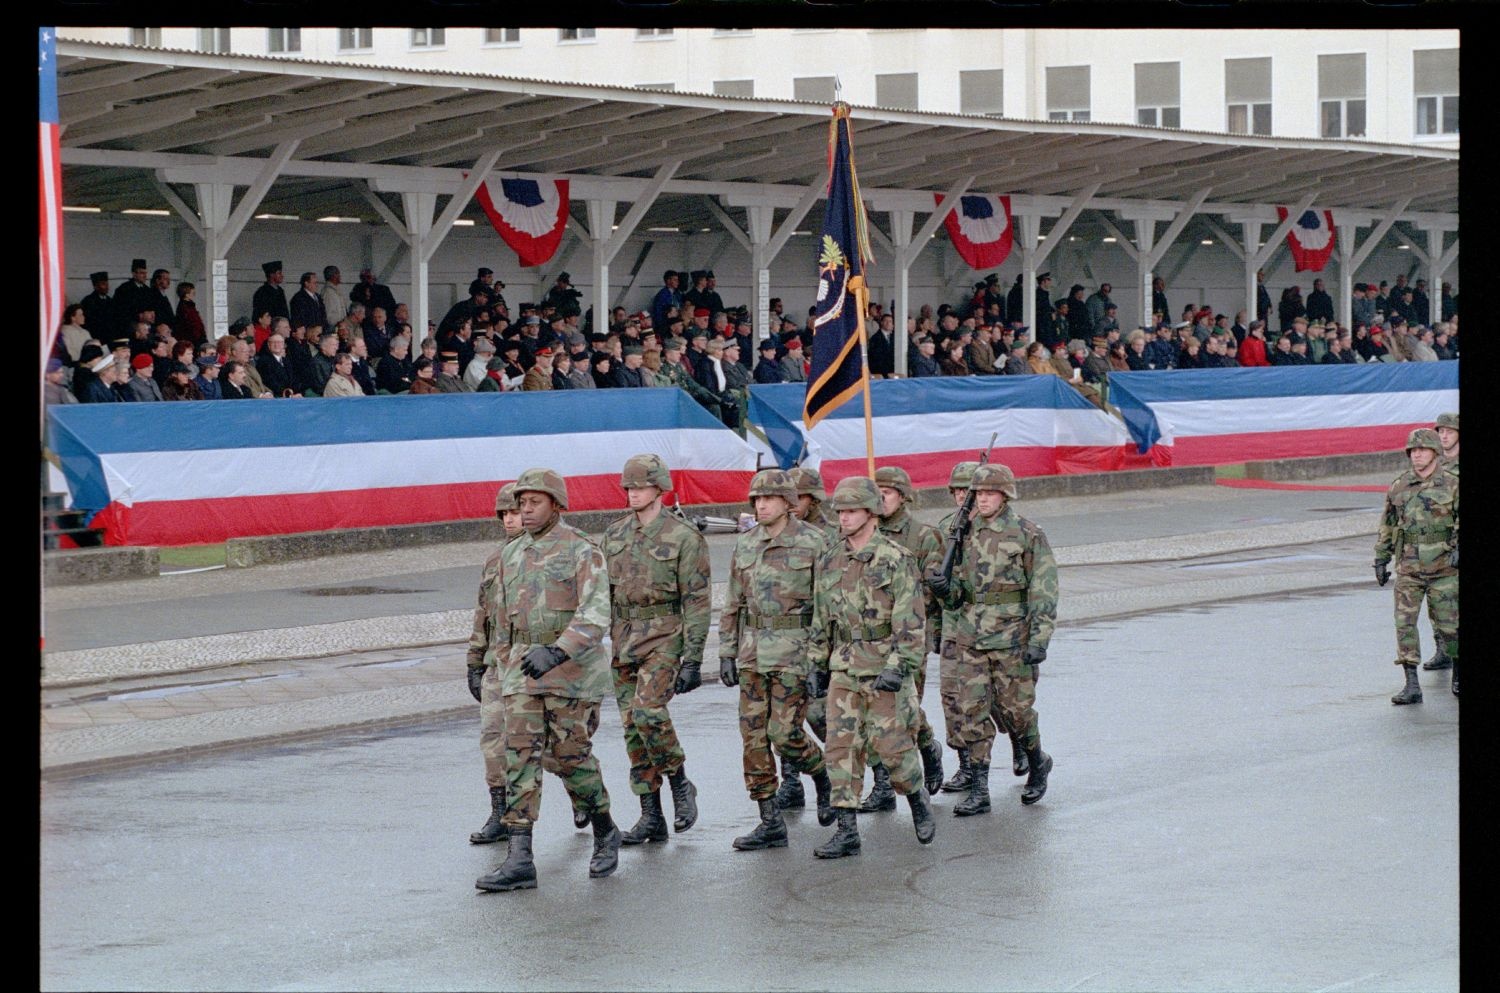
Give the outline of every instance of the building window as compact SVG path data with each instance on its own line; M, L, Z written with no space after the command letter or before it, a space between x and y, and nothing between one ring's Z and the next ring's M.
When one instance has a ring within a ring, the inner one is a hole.
M663 82L659 83L645 83L635 84L634 88L642 90L658 90L671 92L675 91L675 83L669 82Z
M960 71L960 113L977 114L996 116L1003 114L1003 70L1002 69Z
M558 34L558 42L575 42L596 40L596 28L560 28Z
M754 97L754 79L744 79L742 80L719 80L713 82L713 91L715 95L720 95L742 97Z
M161 47L161 28L130 28L130 42L131 46L146 47Z
M1229 59L1225 61L1226 113L1226 131L1235 134L1271 135L1272 129L1272 58Z
M230 27L219 27L215 28L198 28L198 47L200 51L212 53L223 54L230 52Z
M670 37L673 35L673 28L656 28L646 27L646 28L636 28L636 35L638 39Z
M1171 128L1179 128L1181 124L1180 62L1160 62L1156 63L1136 63L1135 68L1135 102L1137 113L1137 124Z
M1457 49L1421 50L1414 52L1414 89L1416 101L1415 130L1416 135L1455 135L1459 133L1459 54Z
M338 47L340 51L348 51L367 50L373 48L373 28L339 28Z
M520 28L486 28L484 44L489 45L516 45L520 43Z
M1321 135L1326 138L1363 138L1366 134L1366 56L1362 53L1355 54L1323 55L1318 56L1318 70Z
M830 104L834 103L834 96L835 76L822 76L820 77L802 77L793 79L794 100Z
M300 53L301 46L300 28L270 28L268 32L268 51L272 53Z
M410 32L410 47L415 48L437 48L445 46L445 28L413 28Z
M1048 121L1090 121L1090 67L1085 66L1069 67L1047 67L1046 72L1046 100Z
M875 78L876 82L876 102L879 107L890 109L914 111L918 109L918 75L914 73L900 73L898 74L877 74Z

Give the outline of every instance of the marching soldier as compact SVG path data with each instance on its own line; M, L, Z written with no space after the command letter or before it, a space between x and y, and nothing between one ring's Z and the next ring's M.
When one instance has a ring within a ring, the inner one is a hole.
M909 799L917 839L924 845L934 840L935 824L912 732L916 724L916 674L924 660L923 586L914 558L877 530L882 497L873 480L851 476L838 483L831 502L839 517L842 540L824 553L818 569L809 655L817 695L828 694L828 762L833 780L832 800L838 826L831 840L814 850L815 857L828 859L860 854L861 844L856 821L866 753L873 752L888 771L894 788Z
M838 525L823 514L822 504L826 497L820 474L817 470L800 466L791 469L789 473L797 489L797 503L791 512L798 519L814 526L826 536L830 544L839 540Z
M1389 562L1396 559L1395 616L1398 651L1396 663L1404 668L1405 686L1391 700L1396 706L1423 702L1416 667L1420 659L1417 620L1425 596L1437 643L1445 648L1452 667L1451 690L1458 696L1459 551L1459 477L1441 462L1442 444L1434 429L1415 429L1409 436L1406 449L1411 468L1399 475L1388 490L1376 545L1374 569L1379 586L1390 580Z
M701 685L700 666L710 620L710 565L707 543L697 529L663 511L662 494L672 489L671 473L661 458L651 453L631 457L624 466L620 485L626 490L632 513L610 524L603 541L610 581L614 686L631 766L631 789L641 797L642 819L622 836L623 845L666 841L668 834L660 794L663 777L671 782L675 832L688 831L697 820L696 786L685 777L685 757L666 707L675 693L687 693Z
M537 878L532 856L532 827L539 815L544 755L554 759L575 808L589 814L595 839L588 874L595 878L611 875L617 868L621 834L609 813L609 797L591 747L592 728L597 727L599 703L610 683L602 642L609 619L608 569L602 552L582 534L559 520L569 501L562 476L549 469L535 468L524 471L513 485L524 533L506 546L500 562L499 607L509 626L510 649L499 675L503 695L506 751L507 807L501 822L509 833L507 858L495 871L475 881L478 888L491 891L536 888Z
M758 525L738 537L734 551L725 605L720 620L720 678L725 686L740 686L739 712L745 782L759 809L760 824L747 835L734 839L732 847L743 851L787 846L787 827L774 798L778 786L772 748L795 770L810 774L815 786L819 824L832 824L831 784L822 753L803 731L808 699L808 638L813 619L813 593L817 559L827 547L823 534L789 514L796 501L796 487L786 471L768 468L755 474L748 494Z
M996 726L990 715L996 704L1025 743L1030 773L1022 795L1022 804L1031 805L1043 797L1054 761L1043 750L1034 706L1038 668L1045 659L1055 624L1058 590L1055 560L1043 531L1008 506L1017 493L1013 473L1005 465L989 464L976 468L972 485L976 493L975 517L961 564L949 581L937 573L928 582L950 612L951 628L945 625L946 648L952 655L961 738L969 752L971 776L968 796L953 808L957 817L989 812L988 776Z
M967 793L970 782L969 752L960 735L961 719L957 708L958 692L953 667L953 652L944 644L940 657L940 693L947 730L947 743L958 753L959 767L951 778L943 784L942 791L948 793ZM980 464L976 461L965 461L956 464L951 472L948 487L956 508L962 506L975 471ZM1023 744L1018 734L1005 724L1006 719L998 704L990 713L998 728L1005 729L1011 742L1014 776L1026 775L1029 767ZM936 527L945 542L957 513L956 509L942 519ZM943 608L943 629L952 630L952 611Z
M1455 412L1441 414L1437 419L1434 428L1442 445L1440 463L1457 477L1459 474L1459 414ZM1433 656L1421 667L1426 670L1438 670L1452 668L1452 660L1448 657L1441 639L1438 639ZM1429 610L1432 602L1429 597Z

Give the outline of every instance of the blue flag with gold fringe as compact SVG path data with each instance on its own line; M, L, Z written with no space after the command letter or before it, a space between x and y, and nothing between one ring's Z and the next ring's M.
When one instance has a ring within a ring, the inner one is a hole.
M871 256L867 239L866 221L855 172L849 126L849 106L841 102L833 106L833 120L830 124L828 193L818 260L818 284L810 369L802 419L807 430L864 389L868 398L868 380L864 360L865 321L868 293L863 272Z

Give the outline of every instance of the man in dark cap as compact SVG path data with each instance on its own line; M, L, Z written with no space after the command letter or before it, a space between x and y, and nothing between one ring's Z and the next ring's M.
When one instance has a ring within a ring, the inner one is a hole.
M1054 322L1054 307L1051 300L1050 291L1052 284L1052 278L1050 272L1043 272L1036 275L1036 321L1039 328L1051 327Z
M691 288L682 294L684 305L694 308L705 307L704 296L706 290L707 276L705 270L695 270L690 273Z
M785 376L776 357L777 343L775 337L769 337L760 343L760 358L754 369L754 378L756 383L763 384L772 384L785 382Z
M704 278L703 290L700 295L701 299L700 305L708 308L712 314L726 310L721 297L716 291L716 278L713 269L708 269L703 272Z
M542 307L553 306L558 313L564 316L581 314L582 309L578 302L582 294L572 287L570 274L564 270L557 278L554 285L549 291L542 303Z
M388 316L395 314L396 302L390 288L376 282L373 270L367 267L361 270L359 276L360 282L350 290L349 297L350 301L362 304L365 308L367 315L373 314L373 309L378 306L382 308Z
M269 312L274 317L291 317L285 293L282 288L283 276L281 261L268 261L261 266L266 277L265 283L253 294L251 313L256 316L263 311Z
M109 340L110 336L116 334L120 326L116 320L115 305L109 293L109 277L106 271L90 273L92 292L79 301L84 311L85 325L93 335L102 340Z
M626 345L622 352L622 362L613 370L612 375L614 386L622 388L643 388L647 385L641 368L644 361L644 349L637 345Z
M216 355L209 354L198 357L195 362L198 371L197 375L193 380L200 394L200 398L206 400L217 400L222 398L218 380L220 368Z
M470 288L470 295L468 299L458 301L449 309L439 323L437 328L439 340L443 341L456 332L464 321L472 321L478 312L488 307L489 293L488 289L476 281Z
M474 392L460 377L460 366L458 353L451 350L440 352L441 366L440 371L433 381L439 393L469 393Z
M155 293L148 283L146 260L137 258L132 261L132 280L124 284L114 294L114 313L117 328L129 330L136 321L142 310L155 308Z

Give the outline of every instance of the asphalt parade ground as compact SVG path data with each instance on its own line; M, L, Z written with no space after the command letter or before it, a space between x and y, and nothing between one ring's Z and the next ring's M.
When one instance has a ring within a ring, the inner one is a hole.
M482 554L463 545L369 556L49 591L49 644L76 639L49 661L42 692L40 978L43 989L669 989L1448 990L1458 988L1458 704L1443 673L1422 673L1425 703L1397 709L1390 588L1376 589L1368 566L1378 492L1191 487L1019 505L1048 531L1062 564L1060 621L1037 692L1044 746L1057 761L1045 799L1025 808L1008 767L992 769L992 814L955 820L953 795L939 795L935 844L917 845L907 811L861 816L862 856L822 863L810 851L830 834L808 811L789 814L790 847L762 853L734 853L728 843L756 820L742 781L734 691L711 681L671 705L702 811L697 826L662 845L624 850L613 878L588 880L589 833L574 830L560 782L548 776L535 840L539 890L480 895L472 882L503 859L504 847L466 843L488 812L473 705L444 618L470 604ZM370 618L429 626L433 637L322 655L297 643ZM620 823L636 820L616 707L606 699L595 744ZM281 630L292 650L234 663L195 659L181 646L205 635L252 641ZM432 592L302 597L318 610L293 616L275 606L316 583ZM104 607L132 589L133 628ZM925 707L941 735L934 662ZM713 539L716 580L732 537ZM412 610L398 598L431 597Z

